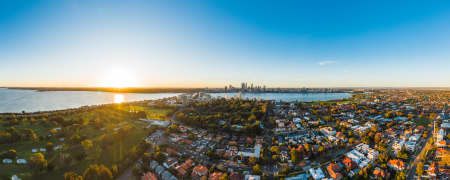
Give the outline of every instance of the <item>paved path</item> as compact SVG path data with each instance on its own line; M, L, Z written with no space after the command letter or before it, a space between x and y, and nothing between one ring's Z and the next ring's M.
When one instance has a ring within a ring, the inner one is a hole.
M409 171L407 173L407 178L405 179L413 179L415 174L416 174L416 169L418 162L422 160L421 158L426 152L430 147L431 146L428 142L429 139L433 137L430 137L432 133L429 133L427 138L425 142L425 145L420 152L415 158L413 162L411 164L410 162Z

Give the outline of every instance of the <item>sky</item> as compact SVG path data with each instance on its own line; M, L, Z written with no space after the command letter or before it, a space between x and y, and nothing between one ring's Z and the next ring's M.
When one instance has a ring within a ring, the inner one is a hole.
M136 0L121 1L109 0L38 0L34 1L16 0L0 1L0 86L112 86L116 85L154 87L222 87L229 84L238 86L242 81L270 87L450 87L450 1L382 1L344 1L326 0L310 1L218 0L214 1Z

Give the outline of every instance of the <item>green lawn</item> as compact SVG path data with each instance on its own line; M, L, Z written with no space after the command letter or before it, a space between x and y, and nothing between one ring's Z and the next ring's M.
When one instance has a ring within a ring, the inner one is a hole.
M426 127L430 122L431 121L427 118L422 118L420 119L414 119L414 123L417 125L421 125Z
M116 106L119 108L113 110L85 112L81 114L69 115L63 117L67 120L81 118L85 119L89 122L98 117L113 121L107 125L111 125L112 129L100 128L94 126L89 123L79 130L79 134L84 136L93 141L94 145L100 146L101 142L102 136L107 135L111 135L117 133L114 128L119 128L125 126L131 126L134 128L125 136L119 136L120 138L113 142L109 148L102 150L98 159L89 156L83 160L79 161L74 160L70 165L62 164L61 160L53 161L58 164L53 171L42 173L38 179L62 179L65 172L72 171L82 174L87 167L91 164L103 164L109 168L113 165L119 164L126 156L133 146L138 145L148 134L148 129L145 129L148 123L131 118L127 113L130 111L125 108L128 106ZM10 149L16 149L19 158L28 159L33 153L32 148L44 148L48 142L53 142L54 145L59 145L68 142L69 137L65 137L66 142L60 142L59 138L53 137L48 139L35 142L29 141L21 141L12 145L4 144L0 145L0 151L6 151ZM31 173L31 169L27 165L9 164L2 164L0 161L0 179L16 174L27 173ZM60 126L47 127L39 123L31 124L28 122L14 126L19 131L28 128L32 129L37 135L45 137L50 134L50 130ZM142 107L134 106L141 111L145 111L150 118L159 119L166 119L168 114L174 111L171 109L161 109L146 107ZM49 162L57 156L51 156L47 153L43 153L45 157ZM69 145L69 150L65 152L70 154L70 148L81 147L81 145ZM0 130L4 131L6 127L0 126Z

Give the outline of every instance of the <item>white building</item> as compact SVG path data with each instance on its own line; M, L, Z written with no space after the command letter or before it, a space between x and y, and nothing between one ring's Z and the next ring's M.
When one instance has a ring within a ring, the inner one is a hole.
M392 148L395 152L399 152L403 146L404 145L404 141L400 140L397 140L393 143Z
M407 150L411 152L413 152L414 151L416 146L416 142L414 141L409 141L404 144Z
M420 135L416 135L409 137L409 141L418 141L420 139Z
M376 159L379 153L375 150L373 149L371 149L367 154L367 158L368 158L373 161L374 160Z
M245 180L260 180L260 176L256 175L246 175L245 178Z
M254 147L254 151L253 152L249 152L239 151L238 154L239 156L243 155L241 156L248 157L254 157L259 158L260 156L261 146L260 144L256 144Z
M336 132L333 128L329 127L323 127L325 128L321 128L320 131L320 132L326 136L333 136L337 133Z
M17 159L17 164L25 164L28 162L24 159Z
M325 178L323 171L322 172L321 168L313 169L315 168L310 168L309 171L313 178L314 179L316 180Z

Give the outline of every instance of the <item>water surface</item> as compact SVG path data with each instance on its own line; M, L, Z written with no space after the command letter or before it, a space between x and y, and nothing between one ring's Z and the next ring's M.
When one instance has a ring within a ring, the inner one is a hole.
M83 106L135 101L148 100L152 100L176 96L181 93L119 93L105 92L83 91L46 91L24 90L0 88L0 113L11 112L31 112L42 111L59 110L71 108L75 108ZM243 93L242 98L271 100L284 101L301 101L305 102L316 101L322 101L340 99L351 97L349 93ZM238 97L239 93L211 93L211 97Z
M82 91L45 91L23 90L0 88L0 113L9 112L23 112L21 111L32 112L41 111L58 110L81 107L81 106L105 104L118 102L118 97L123 98L119 102L125 102L160 99L179 95L179 93L118 93L104 92Z
M349 93L242 93L241 95L243 99L254 99L254 98L258 99L282 101L289 102L296 101L303 102L320 101L324 101L340 99L352 97ZM240 93L212 93L211 95L214 97L238 97Z

